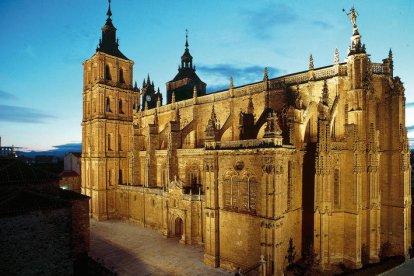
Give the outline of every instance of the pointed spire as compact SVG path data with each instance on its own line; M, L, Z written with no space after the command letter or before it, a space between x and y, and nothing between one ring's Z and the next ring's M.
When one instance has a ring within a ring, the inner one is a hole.
M252 114L254 114L254 107L251 94L249 94L248 102L247 113Z
M188 40L188 29L186 29L186 41L185 46L187 50L189 45Z
M144 77L142 88L143 86L143 89L146 85L146 81Z
M264 138L273 138L280 137L282 133L282 131L279 125L278 118L276 112L273 111L269 112L267 118L266 117L267 123L265 130Z
M108 8L107 15L109 19L112 15L111 8L110 3L111 5L111 0L108 0Z
M310 54L309 61L309 70L314 70L314 62L312 54Z
M147 85L150 85L151 83L149 73L147 76Z
M217 119L216 118L215 107L213 102L212 109L210 119L211 121L212 119L215 123Z
M172 103L175 103L176 99L175 98L175 93L173 90L172 95Z
M186 38L185 49L184 53L181 57L181 68L189 68L193 70L195 70L193 67L192 61L193 57L191 55L189 51L188 35L188 31L186 28Z
M268 69L266 66L264 69L264 76L263 80L266 81L268 80Z
M231 90L234 86L233 82L233 78L231 75L230 80L230 86L229 86Z
M336 48L335 47L334 59L334 63L335 65L339 65L340 60L339 55L338 49Z
M389 60L392 60L393 59L393 55L392 50L390 47L388 56Z
M329 96L329 92L327 82L325 78L322 91L322 95L321 100L324 105L329 106L330 101Z
M144 109L145 111L148 110L148 103L149 102L145 101Z
M161 102L160 95L159 94L157 98L157 102L156 105L158 109L161 105ZM158 90L159 92L159 89Z
M137 82L138 81L135 81L134 86L135 91L137 88L138 90Z

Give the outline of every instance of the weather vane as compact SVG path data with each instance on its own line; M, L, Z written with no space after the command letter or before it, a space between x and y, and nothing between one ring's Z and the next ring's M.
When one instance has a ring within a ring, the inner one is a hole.
M344 8L342 11L345 12L350 19L354 29L357 29L356 19L358 15L357 11L355 10L354 5L347 14Z

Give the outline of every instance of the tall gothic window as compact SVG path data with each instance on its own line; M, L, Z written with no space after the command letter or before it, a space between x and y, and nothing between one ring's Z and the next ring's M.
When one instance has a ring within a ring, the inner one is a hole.
M123 71L121 68L119 71L119 83L125 83L123 72Z
M255 178L249 174L245 173L241 175L235 173L227 175L224 179L223 186L223 204L225 209L231 210L239 212L245 212L256 213L256 194L257 182Z
M113 135L109 134L107 136L107 147L108 151L112 151L112 136Z
M123 111L123 104L121 98L118 103L119 113L121 114L125 113Z
M112 80L110 70L110 68L108 64L106 64L105 67L105 80Z
M121 169L119 170L118 183L119 184L123 184L123 173Z
M340 208L340 178L339 169L335 169L334 172L334 207L336 208Z
M106 112L111 112L110 103L110 98L108 97L106 97L106 109L105 107Z

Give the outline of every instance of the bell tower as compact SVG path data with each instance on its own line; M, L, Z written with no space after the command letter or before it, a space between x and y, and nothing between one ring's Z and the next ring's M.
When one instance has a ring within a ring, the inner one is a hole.
M119 42L116 36L116 29L112 22L112 14L109 0L106 23L102 28L102 36L94 55L83 63L84 71L83 102L82 141L82 161L81 166L82 174L82 193L91 197L90 206L91 216L99 220L105 220L115 215L115 191L118 185L126 184L132 181L130 178L128 153L131 147L133 112L139 105L139 91L137 87L132 85L134 63L119 51Z

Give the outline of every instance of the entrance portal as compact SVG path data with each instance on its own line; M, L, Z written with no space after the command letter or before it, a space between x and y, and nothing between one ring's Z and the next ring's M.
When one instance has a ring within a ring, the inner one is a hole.
M175 236L180 238L181 239L183 232L183 220L179 217L178 216L175 220L175 229L174 234Z

